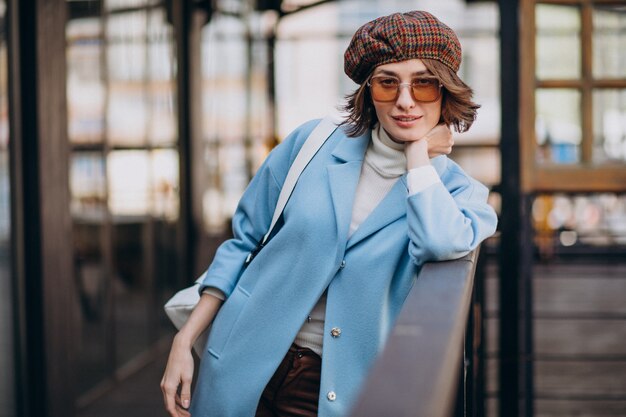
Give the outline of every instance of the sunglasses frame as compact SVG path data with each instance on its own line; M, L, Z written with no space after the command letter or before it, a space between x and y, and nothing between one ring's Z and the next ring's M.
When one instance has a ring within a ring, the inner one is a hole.
M370 89L370 94L373 100L380 102L393 102L397 100L400 95L400 90L402 86L408 86L412 99L417 102L425 103L429 103L437 101L441 96L441 92L443 85L439 81L438 87L438 93L436 97L432 100L420 100L416 98L412 87L412 83L400 83L398 84L394 98L389 100L380 100L374 99L374 95L372 93L372 80L376 78L393 78L397 79L397 77L390 76L386 75L377 75L372 77L367 81L367 85ZM440 81L435 77L421 77L424 78L432 79Z

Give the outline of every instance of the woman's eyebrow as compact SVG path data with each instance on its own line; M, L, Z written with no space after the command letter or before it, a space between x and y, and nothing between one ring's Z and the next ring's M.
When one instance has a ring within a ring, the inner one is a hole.
M391 70L379 69L374 72L374 75L385 75L399 77L397 73ZM420 71L412 72L411 77L428 75L429 76L433 74L430 71L426 70L422 70Z
M374 73L374 75L379 75L381 74L386 75L398 77L397 73L394 72L389 70L379 69L381 70L376 70Z

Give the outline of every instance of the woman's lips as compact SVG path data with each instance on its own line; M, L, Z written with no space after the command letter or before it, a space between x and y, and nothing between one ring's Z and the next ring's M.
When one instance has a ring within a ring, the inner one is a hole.
M415 116L404 115L400 116L391 116L392 118L398 126L403 127L412 127L418 120L422 118L422 116Z

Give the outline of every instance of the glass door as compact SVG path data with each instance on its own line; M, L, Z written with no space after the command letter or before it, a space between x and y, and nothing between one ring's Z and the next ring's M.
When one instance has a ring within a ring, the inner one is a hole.
M163 336L173 331L163 312L162 306L176 286L180 255L179 244L180 219L178 118L176 108L176 59L172 26L164 3L152 1L88 1L78 9L75 2L68 2L70 12L66 29L68 69L67 95L68 99L68 131L71 149L70 164L71 209L74 235L74 265L76 277L79 344L77 358L79 406L87 404L91 394L104 384L114 384L145 361L146 353Z

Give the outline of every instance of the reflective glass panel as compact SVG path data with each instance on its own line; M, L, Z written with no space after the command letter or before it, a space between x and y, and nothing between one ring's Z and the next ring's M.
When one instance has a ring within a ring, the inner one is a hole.
M246 49L245 27L240 20L225 16L213 19L202 32L202 57L203 91L202 122L205 163L203 168L206 187L203 193L203 214L205 230L213 234L219 234L229 229L228 223L251 175L246 144L246 138L251 129L249 116L253 104L252 93L248 93L247 86L258 84L263 88L263 73L256 73L254 63L255 55L248 56Z
M622 5L620 6L603 5L594 7L593 16L593 73L595 78L626 78L626 30L626 7Z
M67 44L67 90L68 112L68 134L71 142L80 144L97 143L102 143L104 132L104 121L105 87L103 82L102 65L102 51L101 26L100 19L94 18L78 19L69 21L66 28Z
M569 89L536 89L536 109L535 132L538 147L536 157L538 163L570 164L580 162L580 145L582 137L581 118L581 94L579 90Z
M8 68L7 38L5 30L6 24L0 28L0 183L0 417L12 417L17 415L15 400L15 371L14 348L13 291L12 287L13 277L11 259L12 255L11 246L11 203L10 172L9 131ZM5 1L0 0L0 19L6 23L6 5Z
M581 50L580 32L581 24L579 7L555 5L536 5L536 74L538 79L566 79L579 78L581 74Z
M73 221L74 270L76 279L77 331L80 343L77 348L77 375L79 395L93 388L108 375L107 360L107 299L108 287L106 262L103 255L103 232L107 214L104 158L102 152L88 151L74 151L70 158L70 174L71 210Z
M112 214L118 216L145 216L149 214L172 221L177 220L179 215L179 166L178 151L170 149L161 149L152 151L135 150L121 151L114 151L109 154L107 165L107 173L109 192L109 208Z
M112 378L115 372L149 349L159 335L172 334L172 325L165 317L162 306L175 289L180 289L178 221L180 201L178 141L176 103L176 70L173 32L164 7L154 6L160 0L106 0L101 8L100 2L79 5L70 1L68 23L66 27L68 80L68 125L72 151L69 164L76 279L76 331L79 336L76 358L79 402L88 402L99 383Z
M107 215L105 161L103 147L105 130L104 117L106 90L103 71L103 49L101 20L97 17L70 19L66 25L68 134L72 149L69 162L70 208L72 216L72 228L75 286L75 332L77 339L74 361L75 365L78 397L94 388L110 374L110 367L108 363L108 324L107 295L109 290L108 269L104 254L103 238L106 228L105 223ZM96 14L97 8L91 4L91 13ZM72 15L72 4L68 9Z
M176 143L177 137L177 120L175 110L175 73L173 39L173 33L171 28L167 23L164 9L157 9L149 14L149 24L147 33L148 45L147 67L148 89L147 94L149 102L148 113L148 137L151 144L159 146L170 146Z
M110 288L107 279L107 269L102 249L103 226L102 219L86 216L74 217L73 229L74 257L74 268L76 284L77 319L79 340L76 351L77 388L80 394L87 392L107 377L110 371L107 364L107 295Z
M102 152L92 151L77 151L72 154L70 160L70 181L71 203L71 211L74 218L89 218L94 220L103 221L106 213L106 187L105 160Z
M150 191L153 198L151 214L154 216L174 223L179 218L179 166L178 151L171 149L159 149L151 152L151 156Z
M148 54L147 41L148 13L142 11L112 15L108 18L106 26L108 86L107 121L108 140L111 145L118 146L144 146L147 141L147 130L149 113L148 104L148 93L146 88L147 76L147 59Z
M171 322L165 313L162 307L176 291L180 290L184 286L190 285L191 281L196 277L182 277L180 271L180 254L178 248L178 223L166 219L158 218L153 222L154 230L154 270L155 304L151 314L158 319L158 336L167 335L171 335L174 329Z
M142 216L113 216L113 243L114 269L111 279L111 284L113 293L115 317L115 331L116 367L122 366L148 348L150 343L149 336L152 331L150 317L156 309L150 304L153 278L149 272L151 267L148 263L152 261L150 250L152 240L150 224Z
M593 94L593 104L594 116L593 120L594 132L593 161L597 163L612 162L626 162L626 89L604 89L600 90L595 90Z
M109 192L109 199L108 203L111 213L115 216L144 216L148 214L151 206L150 183L151 164L149 151L139 150L131 150L129 151L113 151L108 155L107 164L107 173Z

